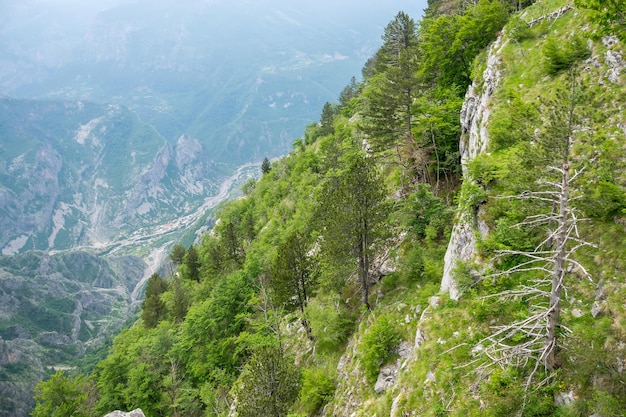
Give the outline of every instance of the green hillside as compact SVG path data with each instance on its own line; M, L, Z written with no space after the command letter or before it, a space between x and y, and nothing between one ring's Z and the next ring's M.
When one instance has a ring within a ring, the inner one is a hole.
M106 358L81 375L58 373L38 385L34 417L45 416L62 409L66 415L100 416L116 409L141 409L149 416L620 416L626 412L625 247L626 190L624 144L626 139L623 2L573 4L564 0L529 2L482 0L463 9L464 2L432 1L419 25L402 12L384 30L383 46L363 69L364 83L349 83L336 104L325 105L318 124L310 125L288 156L264 165L261 179L244 184L242 197L220 207L215 226L196 246L171 250L178 273L149 279L140 319L116 338Z

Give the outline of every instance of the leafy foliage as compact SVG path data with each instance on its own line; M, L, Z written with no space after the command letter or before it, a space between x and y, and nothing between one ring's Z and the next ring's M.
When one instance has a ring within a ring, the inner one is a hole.
M361 346L361 361L367 378L371 383L375 382L378 375L380 366L390 357L394 348L396 348L400 340L400 334L390 319L383 315L376 318L375 323L368 329L363 338L363 342Z
M245 417L253 417L264 415L279 417L286 417L288 410L297 398L300 387L300 374L288 358L286 358L281 350L274 347L268 346L258 350L246 364L234 390L234 395L236 399L235 408L238 416Z
M166 308L165 304L161 298L161 296L167 289L167 282L159 275L155 273L148 279L144 301L142 303L142 311L141 315L144 325L149 328L156 327L159 321L165 318L166 312Z
M33 417L86 417L90 414L87 406L88 394L85 390L85 382L81 379L77 379L73 381L65 375L63 371L58 371L49 378L49 380L38 384L35 389L35 399L37 403L36 407L32 414Z
M602 34L615 34L621 41L626 41L626 8L623 0L576 0L576 5L593 11L592 16L593 21L600 26Z
M336 388L336 384L331 374L330 370L320 367L315 368L308 368L304 370L302 378L302 385L299 399L307 415L313 415L318 412L323 405L328 403L332 398Z
M564 45L559 41L553 38L549 38L544 45L543 52L546 60L545 62L546 70L549 74L553 75L570 68L576 63L589 57L591 53L587 47L586 41L581 36L575 36Z
M506 10L499 1L489 0L480 0L477 4L466 9L462 15L442 15L435 18L425 19L420 30L420 41L423 65L420 71L429 82L438 84L443 87L455 86L460 87L460 93L470 84L471 67L475 56L493 40L506 22L508 15Z
M443 237L446 228L448 228L453 214L452 210L448 207L442 199L432 194L428 186L421 184L413 194L409 196L407 200L410 208L407 221L413 233L420 239L430 238L435 239Z

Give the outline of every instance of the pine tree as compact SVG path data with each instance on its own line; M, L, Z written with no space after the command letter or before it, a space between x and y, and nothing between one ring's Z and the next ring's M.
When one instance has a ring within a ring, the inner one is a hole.
M198 282L200 281L200 263L198 255L196 248L192 244L188 249L183 261L184 269L184 277L187 279Z
M167 309L165 304L161 298L161 296L168 288L167 282L158 274L154 273L148 280L146 288L146 293L144 301L142 303L142 309L141 316L145 327L150 328L156 327L159 321L165 318L167 314Z
M261 170L263 174L268 174L271 170L271 163L267 157L265 157L262 162L261 166Z
M314 263L308 253L308 249L304 238L300 233L296 232L290 234L282 245L278 246L277 257L271 268L271 279L270 283L277 302L282 305L286 305L295 304L300 310L304 327L308 334L311 333L305 315L305 309L312 289L315 284L316 273Z
M280 348L272 346L267 346L257 350L246 364L242 372L237 385L234 390L236 412L239 417L255 417L259 416L278 417L286 417L289 409L297 398L300 386L300 373L291 360L285 356Z
M346 107L353 98L357 97L358 91L358 85L354 76L350 79L350 83L340 92L340 94L338 98L340 107Z
M331 260L336 264L342 265L349 264L351 259L357 259L357 273L361 288L363 305L369 309L369 291L370 281L369 272L374 245L381 240L380 230L387 215L387 208L385 204L386 194L383 178L378 174L373 158L359 152L346 157L347 169L337 178L332 178L325 184L325 188L320 197L320 210L319 214L323 225L323 241L324 251Z
M324 136L332 134L334 132L333 121L335 113L334 106L327 102L323 105L323 108L320 120L320 134Z
M364 116L364 127L377 149L382 150L397 148L411 136L412 116L412 106L417 85L416 77L417 65L417 34L415 22L404 12L400 12L386 28L383 37L383 45L377 53L373 61L373 73L364 90L363 96L365 101Z
M173 263L177 266L181 265L183 262L186 251L185 247L183 245L179 244L175 244L172 248L172 249L169 256Z

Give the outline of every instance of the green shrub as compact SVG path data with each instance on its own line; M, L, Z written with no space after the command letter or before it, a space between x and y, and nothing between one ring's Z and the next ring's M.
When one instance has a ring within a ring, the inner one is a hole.
M581 36L575 36L566 43L558 39L553 38L549 38L544 45L543 50L545 61L545 68L548 74L553 75L570 68L577 62L586 59L591 55L591 51L587 48L586 41Z
M400 341L400 334L398 330L391 319L384 315L378 317L376 321L367 331L364 336L360 347L361 355L361 363L369 382L374 383L379 373L380 366L384 364L390 357L394 349Z
M343 346L354 329L355 319L348 310L339 303L335 304L335 300L318 297L308 304L306 311L314 338L320 351L331 352L335 351Z
M489 185L493 181L499 179L502 177L500 160L496 157L494 157L490 154L481 153L468 163L467 167L471 178L485 186Z
M621 186L608 181L601 181L595 184L590 184L589 191L583 196L583 208L586 214L592 217L599 218L605 220L612 220L614 217L626 214L626 194Z
M599 414L605 416L616 416L623 415L624 409L624 402L623 397L621 400L613 396L608 393L603 391L596 390L593 395L594 411Z
M484 188L474 182L470 181L464 181L461 187L461 191L459 195L459 199L460 205L464 210L466 212L472 212L478 209L479 206L487 202L487 194Z
M313 415L317 413L321 407L329 402L333 398L336 387L335 381L326 368L316 367L318 368L309 368L304 371L301 391L300 396L300 401L302 405L302 410L306 412L306 415Z
M523 390L519 383L517 373L514 369L495 369L491 374L488 380L483 384L481 397L486 401L489 411L488 415L494 416L515 415L515 412L519 410L523 399Z
M508 148L520 142L528 142L533 138L535 129L540 120L540 113L538 112L536 103L526 98L521 96L519 92L512 88L508 88L503 91L501 99L507 105L496 107L490 117L488 128L490 141L489 145L491 152ZM474 177L477 180L481 177ZM497 159L492 157L492 161Z
M533 38L533 33L531 28L528 23L518 16L513 16L509 22L508 27L508 34L510 38L518 42L528 39Z
M444 235L444 232L451 222L454 213L441 198L432 193L429 185L424 184L420 184L412 194L407 198L409 212L407 216L407 222L412 231L417 237L421 239L429 237L433 240Z

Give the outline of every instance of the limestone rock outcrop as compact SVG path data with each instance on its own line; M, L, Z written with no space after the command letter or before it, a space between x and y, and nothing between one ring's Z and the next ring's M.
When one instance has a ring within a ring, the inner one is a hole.
M119 411L117 410L104 416L105 417L146 417L141 409L140 410L139 408L129 412L125 412Z
M499 55L502 48L506 43L501 35L490 48L487 60L487 65L482 77L482 89L475 80L468 90L461 112L462 137L460 143L461 158L464 181L475 181L470 176L467 169L467 163L488 150L489 139L487 125L490 114L489 102L498 85L501 75L499 68L500 59ZM461 203L458 212L458 219L452 230L450 241L444 259L444 270L441 285L441 291L449 293L451 299L457 300L460 295L458 285L453 276L454 269L459 261L464 262L471 261L476 255L476 237L475 232L486 233L486 227L479 224L476 213L467 212Z

